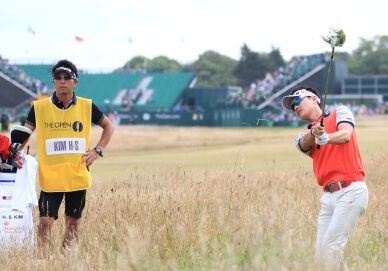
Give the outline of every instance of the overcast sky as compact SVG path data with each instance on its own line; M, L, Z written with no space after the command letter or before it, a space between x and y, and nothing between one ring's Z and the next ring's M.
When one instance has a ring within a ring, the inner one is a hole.
M342 28L347 35L347 41L341 50L350 52L358 46L360 38L371 39L377 35L388 35L388 0L350 1L328 0L323 1L301 0L286 1L272 0L263 1L253 0L81 0L55 1L51 0L1 0L0 30L0 55L12 62L47 63L63 58L71 60L81 68L93 71L108 71L121 66L128 60L137 55L152 57L164 55L177 60L182 63L194 62L200 54L208 50L213 50L239 60L241 46L244 42L253 50L259 52L269 52L272 46L279 48L286 61L293 56L320 53L331 49L321 39L321 35L328 33L329 27ZM84 42L75 42L75 35L83 38Z

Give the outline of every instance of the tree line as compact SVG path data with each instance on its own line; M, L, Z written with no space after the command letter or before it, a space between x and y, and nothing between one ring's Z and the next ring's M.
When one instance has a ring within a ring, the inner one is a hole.
M236 85L247 87L254 81L263 79L267 73L271 73L280 67L285 66L286 62L282 56L279 48L272 48L269 53L253 51L248 45L244 43L241 48L240 60L236 60L215 51L207 51L200 55L197 60L189 64L182 64L175 60L164 56L160 56L150 59L143 56L136 56L131 59L122 67L115 71L136 71L159 72L177 72L190 71L195 73L197 78L197 82L196 86L200 88L212 88ZM347 61L349 65L349 73L357 75L375 75L388 74L388 36L377 36L371 40L361 38L359 45L352 53L336 53L336 58Z

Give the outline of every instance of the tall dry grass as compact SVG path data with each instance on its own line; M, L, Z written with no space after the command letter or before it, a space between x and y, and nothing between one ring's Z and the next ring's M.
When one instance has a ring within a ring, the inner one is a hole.
M42 257L31 251L15 251L1 254L0 265L7 270L201 270L320 270L313 260L317 216L321 191L314 180L310 160L297 152L293 146L293 136L300 129L228 129L149 127L119 127L103 160L98 160L92 169L94 183L88 194L79 243L70 249L62 250L61 245L64 228L62 215L55 224L52 239L52 247L48 256ZM370 195L369 208L350 237L346 250L346 259L351 270L387 270L387 214L388 174L386 165L388 160L387 118L359 120L358 137L363 155Z

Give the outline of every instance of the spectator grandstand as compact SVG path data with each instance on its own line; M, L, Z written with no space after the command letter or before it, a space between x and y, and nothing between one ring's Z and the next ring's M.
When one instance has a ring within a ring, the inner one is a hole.
M167 111L171 110L177 102L183 90L188 87L194 78L194 74L189 72L175 73L145 73L139 72L135 73L123 72L119 72L100 74L91 74L80 71L79 82L75 90L78 95L93 99L94 103L101 108L105 108L109 110L144 110ZM31 76L47 84L51 84L50 65L19 65L17 66Z
M267 74L264 78L256 80L246 89L237 86L212 89L200 89L194 87L196 79L194 74L189 72L172 73L118 72L99 74L90 74L80 70L78 85L75 91L78 95L90 98L116 123L186 125L203 125L238 126L242 125L265 126L302 125L291 112L286 112L281 108L280 99L283 94L295 86L301 84L309 85L321 91L326 78L327 58L326 54L314 54L316 55L294 57L291 61L271 74ZM347 75L347 66L343 63L336 61L333 67L333 75L329 84L328 109L340 103L348 105L353 111L355 115L368 115L386 113L387 104L383 105L383 100L388 101L388 76L353 77ZM0 79L0 112L8 112L11 118L23 119L23 109L28 110L30 101L38 97L36 93L51 94L52 79L50 73L51 65L10 65L7 60L1 58Z
M293 57L286 65L285 67L280 67L272 74L268 73L264 79L258 79L251 83L250 87L243 92L241 96L241 103L243 108L256 108L271 95L290 84L318 66L327 62L326 54L316 54L314 55Z
M16 81L35 93L49 94L50 90L46 84L41 81L37 79L32 74L31 76L27 74L24 70L20 69L18 66L10 64L8 60L3 58L0 55L0 72L1 72L12 79Z

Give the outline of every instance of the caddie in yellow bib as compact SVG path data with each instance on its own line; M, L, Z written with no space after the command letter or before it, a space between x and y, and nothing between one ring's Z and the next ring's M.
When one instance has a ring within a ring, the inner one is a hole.
M91 177L89 172L82 160L82 156L89 148L90 143L91 121L91 100L79 97L78 96L77 103L66 110L61 110L52 103L50 99L45 99L34 102L38 145L39 180L41 189L46 192L61 192L74 191L86 189L91 186Z
M23 148L32 133L37 129L38 161L38 167L40 187L39 210L38 244L44 251L47 246L53 224L58 217L59 206L64 202L64 219L66 227L63 242L63 246L68 246L78 240L80 220L85 206L87 190L91 187L91 176L88 169L99 157L103 157L103 152L111 138L114 128L110 120L91 100L75 95L74 90L78 83L78 70L75 64L68 60L62 58L51 69L52 80L55 91L50 98L44 98L34 102L25 121L24 127L18 129L13 133L15 141ZM102 133L94 148L90 147L91 131L92 123L102 128Z

